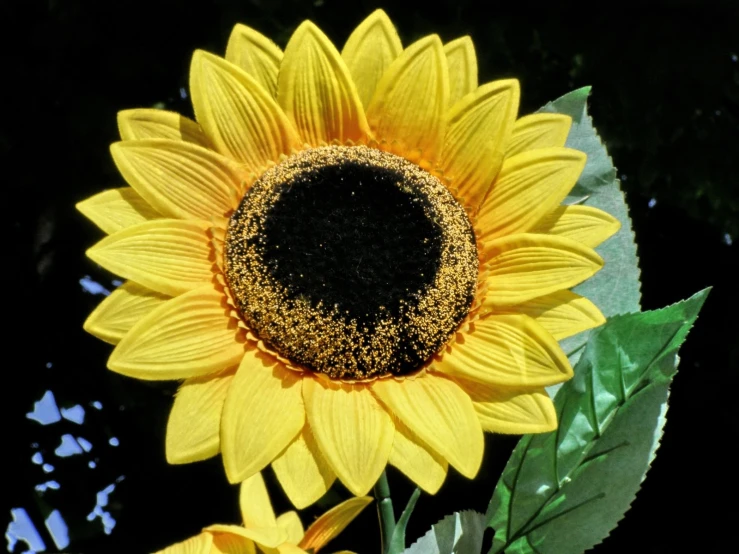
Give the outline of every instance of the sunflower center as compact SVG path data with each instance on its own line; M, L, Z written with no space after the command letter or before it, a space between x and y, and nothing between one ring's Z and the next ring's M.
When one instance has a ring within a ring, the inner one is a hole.
M251 187L230 220L225 249L226 278L242 316L256 334L286 358L313 371L342 379L365 379L389 374L402 375L418 369L449 339L469 310L476 285L478 262L474 233L463 209L438 179L403 158L366 147L327 146L302 151L265 172Z

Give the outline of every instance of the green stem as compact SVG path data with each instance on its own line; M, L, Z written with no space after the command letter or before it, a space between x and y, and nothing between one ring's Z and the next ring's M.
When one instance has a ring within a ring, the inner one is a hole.
M395 516L386 472L384 470L374 487L374 493L376 498L379 521L380 521L382 549L383 554L388 554L391 541L395 526Z

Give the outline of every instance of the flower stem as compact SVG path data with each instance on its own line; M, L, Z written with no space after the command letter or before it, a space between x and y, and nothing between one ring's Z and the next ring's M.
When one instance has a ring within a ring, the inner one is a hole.
M388 554L393 533L395 526L395 518L388 480L385 469L374 487L374 494L376 498L379 521L380 522L382 550L383 554Z

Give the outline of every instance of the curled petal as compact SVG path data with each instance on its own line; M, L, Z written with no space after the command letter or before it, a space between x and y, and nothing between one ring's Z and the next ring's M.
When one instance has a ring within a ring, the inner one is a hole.
M307 530L304 537L298 545L302 548L317 553L329 542L341 533L362 511L365 507L371 503L373 498L365 496L350 499L341 503L325 513L314 522Z

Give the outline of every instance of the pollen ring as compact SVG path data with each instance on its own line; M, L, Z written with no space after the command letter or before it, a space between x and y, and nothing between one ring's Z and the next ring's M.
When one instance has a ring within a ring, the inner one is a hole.
M363 146L327 146L300 151L265 172L247 192L229 221L224 258L227 281L242 317L258 336L282 355L305 368L338 379L360 380L387 375L405 375L419 368L445 344L467 314L474 296L478 270L477 248L473 230L464 210L439 179L403 158Z

